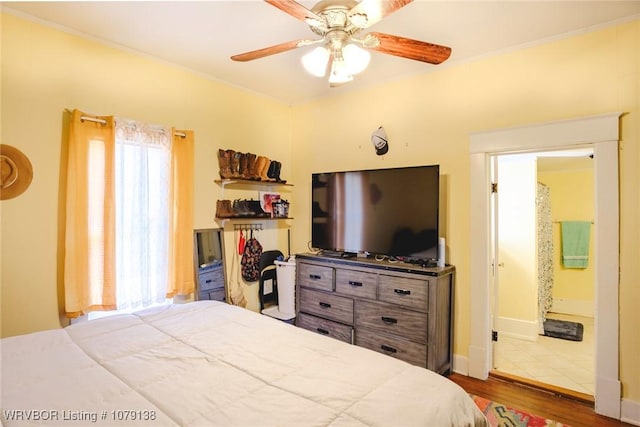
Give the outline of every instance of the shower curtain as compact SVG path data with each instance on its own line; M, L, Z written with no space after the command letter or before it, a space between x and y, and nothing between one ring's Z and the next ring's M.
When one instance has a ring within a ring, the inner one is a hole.
M551 208L549 187L541 183L537 183L536 209L537 213L538 264L538 287L539 333L543 335L544 331L543 323L546 319L546 314L550 310L552 303L553 275L553 245Z

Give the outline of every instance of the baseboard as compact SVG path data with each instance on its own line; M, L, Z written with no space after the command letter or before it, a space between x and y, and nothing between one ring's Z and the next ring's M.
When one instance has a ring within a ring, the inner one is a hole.
M555 298L552 305L550 312L572 315L587 317L594 317L595 302L591 300L578 300Z
M531 321L502 317L498 317L496 326L499 333L505 336L531 341L536 341L539 334L539 323L536 321Z
M469 372L469 366L467 357L454 354L452 362L452 371L458 374L468 376Z
M640 426L640 402L633 401L628 399L622 399L621 404L621 421L628 423L633 425Z

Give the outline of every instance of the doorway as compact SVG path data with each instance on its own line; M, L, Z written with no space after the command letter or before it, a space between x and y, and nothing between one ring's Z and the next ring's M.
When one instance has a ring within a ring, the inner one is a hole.
M493 154L565 149L588 146L594 149L595 201L594 230L595 254L595 345L596 359L595 412L620 420L621 390L618 361L619 349L618 315L619 254L618 161L619 121L620 112L602 115L477 133L470 135L470 206L474 206L474 214L470 220L470 274L471 326L468 365L469 376L486 379L491 368L492 360L490 301L490 287L492 264L490 245L491 241L490 202L490 159Z
M578 149L495 155L492 163L492 182L497 183L491 197L496 199L495 219L496 249L493 258L497 264L494 274L493 330L497 332L492 361L492 373L555 390L566 389L572 395L589 400L595 393L594 343L593 339L594 301L593 240L590 233L594 215L593 148ZM563 223L579 224L587 235L589 261L579 268L567 268L562 262L561 228ZM580 332L579 336L555 337L545 335L545 320L548 327L552 322L571 322Z

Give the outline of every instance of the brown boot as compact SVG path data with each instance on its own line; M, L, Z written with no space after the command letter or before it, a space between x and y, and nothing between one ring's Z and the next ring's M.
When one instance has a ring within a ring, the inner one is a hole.
M265 162L263 166L260 171L260 177L261 181L270 181L270 178L269 178L267 173L270 167L271 161L270 159L265 157Z
M216 218L230 218L234 216L232 208L231 201L229 200L218 200L216 203Z
M219 149L218 152L219 174L222 179L226 179L231 178L231 172L229 155L226 150Z
M240 154L239 167L239 178L246 179L247 179L248 175L248 158L249 154L247 153L238 153Z
M253 179L253 173L255 169L257 159L256 155L251 153L247 153L247 168L243 175L243 178L249 180Z
M231 178L239 178L240 176L240 153L238 153L233 150L226 150L229 156L230 166L230 172Z
M264 168L267 161L267 158L263 156L257 156L256 162L254 168L250 171L251 175L251 179L260 181L262 179L261 176L262 169Z

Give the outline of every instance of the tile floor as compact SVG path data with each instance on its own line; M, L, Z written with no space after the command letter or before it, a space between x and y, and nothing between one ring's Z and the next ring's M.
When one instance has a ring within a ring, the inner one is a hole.
M549 313L548 318L575 321L583 324L584 328L583 340L578 342L543 336L539 336L537 341L528 341L510 337L500 336L496 347L494 370L523 377L587 394L594 395L595 387L595 369L594 354L595 344L593 338L593 318Z

